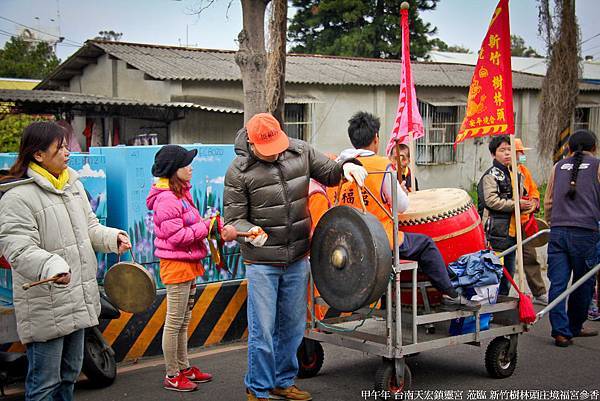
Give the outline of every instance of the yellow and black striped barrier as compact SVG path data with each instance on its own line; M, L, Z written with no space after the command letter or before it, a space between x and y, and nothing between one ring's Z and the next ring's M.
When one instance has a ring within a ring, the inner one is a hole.
M246 312L247 280L236 280L204 284L197 287L195 300L188 332L189 347L207 346L247 338L247 317ZM143 313L135 314L121 312L120 319L100 321L100 328L107 342L114 349L117 362L135 360L144 356L162 355L162 330L164 325L166 313L166 290L159 290L155 301L149 310ZM25 352L25 347L19 342L0 345L0 350L11 352Z
M566 157L568 153L568 140L570 136L571 132L570 127L567 127L560 133L558 142L553 155L553 162L556 163Z
M197 286L196 297L188 330L189 347L207 346L225 342L229 342L247 337L247 321L246 310L247 284L246 280L237 280L211 283ZM120 319L101 322L100 328L107 342L114 349L117 361L135 360L143 356L162 355L162 329L164 325L166 313L166 292L163 290L158 293L156 300L148 311L140 314L133 314L122 311Z

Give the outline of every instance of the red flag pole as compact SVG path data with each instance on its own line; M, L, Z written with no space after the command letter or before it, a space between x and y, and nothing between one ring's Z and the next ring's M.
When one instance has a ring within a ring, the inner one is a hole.
M416 151L413 134L412 103L412 81L410 63L410 45L409 38L408 15L409 3L404 1L401 5L402 44L403 48L402 55L403 61L402 59L403 68L405 71L407 94L407 123L409 139L410 156L411 184L411 191L416 191L416 165L415 161L416 155Z

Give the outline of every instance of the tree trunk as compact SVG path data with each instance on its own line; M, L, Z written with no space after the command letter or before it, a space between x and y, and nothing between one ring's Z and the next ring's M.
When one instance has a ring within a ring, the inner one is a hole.
M580 75L579 62L579 48L578 27L575 14L574 0L558 0L560 16L559 32L556 39L549 49L549 63L546 75L543 82L540 96L541 100L538 117L539 130L538 134L540 155L547 156L553 156L554 162L561 157L561 145L565 142L565 138L561 138L561 132L567 132L571 125L571 120L575 110L579 88L578 84Z
M267 61L265 47L264 24L266 6L270 0L241 0L243 16L243 30L238 34L239 45L239 49L235 57L236 62L240 68L242 79L244 95L244 124L255 114L267 111L265 84Z
M266 92L267 100L267 109L280 123L283 128L284 124L285 86L286 48L287 26L287 0L272 0L272 13L270 21L268 66L266 77L267 88Z
M384 41L385 20L384 22L384 8L385 10L384 0L377 0L376 2L374 18L373 22L374 30L374 38L373 42L374 46L374 50L372 54L372 58L378 58L382 57L380 49L381 48L380 44Z

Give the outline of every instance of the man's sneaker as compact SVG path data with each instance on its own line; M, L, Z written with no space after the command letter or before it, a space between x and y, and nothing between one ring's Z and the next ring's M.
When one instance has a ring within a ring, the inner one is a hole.
M257 398L252 392L247 389L246 388L247 401L269 401L269 399L267 398Z
M275 400L298 401L308 401L312 400L312 396L309 392L301 390L294 385L284 389L280 388L273 389L270 393L270 399Z
M180 372L177 376L173 377L166 376L164 380L163 387L168 390L183 392L189 392L197 390L198 386L194 383L193 383L186 377Z
M187 369L182 370L181 372L189 381L197 383L204 383L212 381L213 377L211 374L202 372L197 366L192 366Z
M479 309L481 306L481 304L475 301L468 300L467 298L460 294L454 298L444 294L442 297L443 304L448 305L454 305L459 306L466 309Z
M548 297L547 293L546 293L536 297L533 297L533 303L536 304L545 306L548 305Z

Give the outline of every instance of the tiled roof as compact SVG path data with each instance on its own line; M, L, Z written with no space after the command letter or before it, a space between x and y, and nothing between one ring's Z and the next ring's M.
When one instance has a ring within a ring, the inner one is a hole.
M218 104L213 104L209 102L198 103L186 102L151 102L129 99L115 98L71 92L56 91L50 90L0 90L0 102L31 103L38 103L73 105L98 105L135 107L139 106L174 109L181 109L190 108L229 113L243 113L243 109L236 107L231 107Z
M91 59L105 53L121 60L155 79L164 80L227 81L241 81L241 74L235 60L235 51L214 50L121 42L89 41L53 72L50 77L40 84L39 88L52 88L52 81L67 81ZM399 86L401 65L398 60L357 58L311 55L288 54L286 66L286 83L333 85L388 86ZM469 87L474 69L472 65L423 62L414 62L412 66L415 85L419 87ZM540 89L543 77L531 74L513 72L513 89ZM583 90L600 90L600 85L582 83L579 87Z

